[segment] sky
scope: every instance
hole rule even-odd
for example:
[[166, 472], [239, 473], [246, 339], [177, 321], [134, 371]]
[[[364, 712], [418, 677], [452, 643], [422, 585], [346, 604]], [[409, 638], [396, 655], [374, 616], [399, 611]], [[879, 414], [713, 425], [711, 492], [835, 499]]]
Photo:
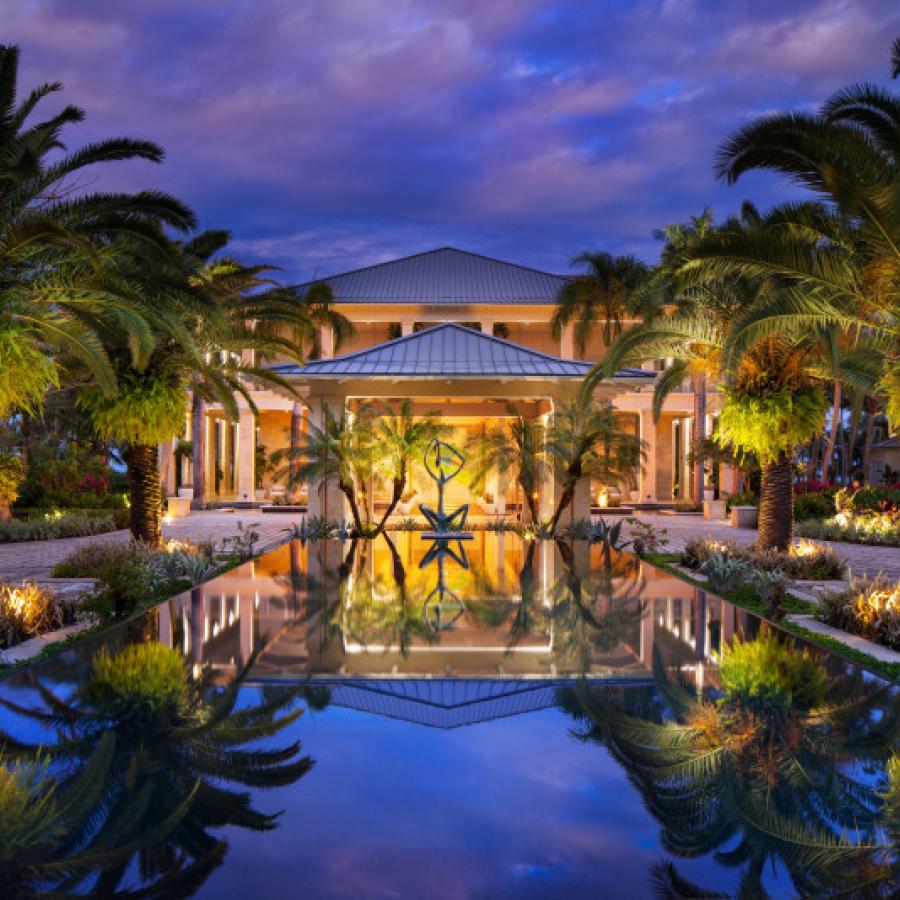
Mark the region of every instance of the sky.
[[68, 147], [116, 135], [152, 139], [167, 150], [165, 163], [123, 162], [95, 169], [86, 185], [93, 189], [163, 189], [190, 203], [203, 227], [229, 228], [242, 259], [278, 265], [282, 280], [292, 284], [448, 244], [557, 273], [571, 272], [571, 258], [586, 249], [657, 258], [656, 229], [699, 213], [708, 205], [722, 218], [747, 198], [764, 207], [799, 194], [774, 176], [753, 173], [731, 188], [716, 182], [712, 169], [717, 147], [735, 129], [770, 111], [813, 110], [833, 91], [858, 80], [888, 83], [889, 44], [900, 32], [900, 3], [886, 0], [389, 0], [0, 0], [0, 41], [21, 46], [20, 89], [59, 79], [66, 91], [45, 102], [46, 113], [69, 101], [86, 109], [88, 119], [68, 132]]

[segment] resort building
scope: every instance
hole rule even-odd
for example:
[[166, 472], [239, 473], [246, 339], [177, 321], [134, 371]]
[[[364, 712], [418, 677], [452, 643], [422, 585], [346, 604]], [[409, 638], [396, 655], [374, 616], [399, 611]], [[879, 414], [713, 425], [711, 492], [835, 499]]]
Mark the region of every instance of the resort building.
[[[471, 432], [500, 426], [511, 413], [548, 422], [558, 404], [575, 393], [588, 369], [605, 354], [599, 322], [582, 354], [577, 351], [571, 325], [556, 339], [550, 324], [567, 278], [452, 248], [442, 248], [321, 279], [332, 287], [336, 309], [353, 323], [354, 333], [335, 354], [334, 336], [325, 328], [320, 337], [320, 358], [303, 365], [275, 361], [274, 369], [291, 383], [298, 396], [268, 387], [255, 391], [258, 417], [244, 403], [237, 423], [228, 420], [221, 409], [211, 405], [206, 416], [206, 483], [209, 502], [235, 504], [280, 501], [288, 487], [265, 466], [269, 455], [277, 449], [302, 444], [302, 434], [310, 422], [321, 423], [327, 409], [352, 411], [364, 402], [395, 407], [409, 397], [419, 412], [437, 412], [452, 431], [447, 442], [462, 448]], [[690, 497], [692, 473], [688, 458], [692, 429], [693, 396], [688, 385], [670, 395], [657, 422], [652, 415], [653, 384], [665, 361], [647, 360], [642, 367], [620, 371], [597, 388], [597, 395], [610, 399], [626, 428], [643, 439], [647, 456], [632, 485], [583, 484], [574, 504], [573, 516], [588, 515], [591, 506], [619, 496], [625, 502], [668, 504]], [[473, 515], [521, 515], [524, 507], [513, 479], [497, 474], [476, 497], [461, 477], [448, 487], [447, 504], [468, 502]], [[335, 484], [295, 492], [292, 501], [308, 506], [309, 513], [342, 518], [343, 500]], [[190, 481], [189, 463], [166, 446], [161, 455], [161, 468], [168, 493]], [[425, 478], [398, 509], [398, 515], [409, 515], [434, 487]], [[540, 489], [540, 514], [552, 511], [555, 487], [551, 480]], [[388, 503], [388, 488], [373, 487], [370, 496], [375, 507]], [[718, 395], [711, 390], [707, 399], [708, 428], [717, 409]]]

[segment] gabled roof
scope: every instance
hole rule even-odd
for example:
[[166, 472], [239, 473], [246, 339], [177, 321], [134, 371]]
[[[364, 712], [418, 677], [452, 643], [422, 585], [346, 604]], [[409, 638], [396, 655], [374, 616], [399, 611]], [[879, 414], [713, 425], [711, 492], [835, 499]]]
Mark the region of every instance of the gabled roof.
[[[338, 303], [366, 303], [481, 304], [554, 304], [561, 288], [568, 282], [564, 277], [449, 247], [445, 247], [317, 280], [330, 284]], [[313, 281], [294, 287], [297, 292], [304, 292]]]
[[[371, 348], [331, 359], [312, 360], [304, 366], [289, 364], [272, 367], [280, 375], [304, 378], [365, 377], [440, 377], [475, 378], [494, 377], [583, 378], [590, 369], [592, 363], [563, 359], [453, 323], [446, 323], [383, 343]], [[617, 377], [655, 378], [653, 372], [629, 369], [616, 373]]]

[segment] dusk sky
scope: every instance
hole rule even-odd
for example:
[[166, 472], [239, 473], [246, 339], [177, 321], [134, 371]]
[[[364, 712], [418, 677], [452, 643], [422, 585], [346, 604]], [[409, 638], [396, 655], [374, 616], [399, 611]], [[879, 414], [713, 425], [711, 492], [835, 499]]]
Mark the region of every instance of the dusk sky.
[[736, 127], [771, 110], [813, 109], [836, 88], [864, 79], [887, 84], [889, 45], [900, 32], [898, 0], [664, 0], [547, 2], [531, 0], [0, 0], [0, 40], [22, 47], [22, 91], [42, 81], [63, 80], [67, 91], [47, 103], [45, 113], [68, 101], [86, 108], [87, 122], [69, 131], [71, 145], [120, 134], [156, 140], [168, 151], [165, 164], [114, 164], [97, 171], [96, 188], [160, 187], [191, 203], [204, 227], [228, 227], [245, 259], [279, 264], [285, 281], [296, 282], [447, 244], [557, 272], [570, 271], [570, 257], [587, 248], [655, 258], [659, 247], [652, 230], [712, 207], [722, 217], [747, 197], [764, 206], [792, 195], [785, 183], [757, 174], [731, 188], [715, 183], [711, 167], [717, 146]]

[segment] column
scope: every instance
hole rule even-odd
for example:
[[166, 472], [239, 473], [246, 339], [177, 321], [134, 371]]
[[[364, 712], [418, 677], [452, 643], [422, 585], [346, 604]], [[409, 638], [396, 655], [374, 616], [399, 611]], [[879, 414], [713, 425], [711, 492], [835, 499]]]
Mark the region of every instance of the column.
[[254, 595], [249, 591], [244, 590], [237, 598], [238, 606], [239, 641], [240, 663], [242, 667], [249, 662], [254, 649], [254, 626], [255, 622]]
[[[344, 507], [345, 502], [343, 495], [338, 488], [337, 479], [332, 476], [325, 482], [308, 484], [308, 516], [326, 516], [336, 521], [347, 520]], [[325, 427], [325, 409], [329, 408], [333, 415], [339, 416], [343, 410], [343, 400], [324, 399], [318, 398], [310, 402], [308, 415], [310, 424], [321, 428]]]
[[569, 321], [562, 329], [560, 341], [560, 357], [567, 359], [575, 359], [574, 336], [574, 323]]
[[590, 518], [591, 512], [591, 480], [588, 476], [584, 476], [577, 482], [570, 510], [563, 514], [563, 520], [570, 516], [570, 521], [574, 522], [580, 519]]
[[[538, 513], [541, 520], [546, 521], [551, 518], [555, 510], [556, 490], [557, 486], [555, 477], [551, 470], [546, 476], [540, 490]], [[539, 420], [545, 428], [549, 426], [552, 414], [548, 413], [541, 416]], [[523, 516], [525, 511], [523, 508]]]
[[720, 496], [724, 498], [732, 494], [737, 493], [740, 489], [740, 472], [737, 467], [727, 464], [721, 463], [719, 471]]
[[256, 421], [252, 411], [248, 408], [241, 408], [239, 417], [237, 433], [238, 438], [237, 459], [238, 463], [237, 482], [238, 499], [242, 501], [251, 501], [255, 499], [255, 454], [256, 446], [255, 437]]
[[163, 443], [159, 449], [159, 461], [160, 479], [164, 489], [165, 496], [174, 496], [176, 493], [176, 484], [175, 459], [173, 453], [173, 441], [170, 440]]
[[657, 474], [658, 470], [657, 451], [658, 434], [656, 424], [653, 420], [652, 410], [647, 409], [640, 412], [640, 438], [645, 442], [644, 447], [646, 454], [641, 469], [639, 482], [640, 502], [657, 502]]
[[300, 467], [300, 461], [295, 454], [301, 445], [302, 437], [302, 425], [303, 409], [299, 403], [294, 403], [291, 414], [290, 431], [290, 450], [292, 451], [288, 466], [289, 474], [287, 490], [291, 500], [296, 500], [300, 492], [297, 474]]
[[494, 322], [491, 318], [491, 320], [481, 320], [480, 325], [482, 333], [488, 335], [493, 335], [493, 330]]
[[401, 332], [402, 336], [407, 336], [413, 334], [414, 330], [414, 321], [408, 318], [401, 321]]
[[325, 325], [321, 327], [320, 338], [320, 344], [321, 358], [326, 359], [334, 358], [334, 333], [330, 326]]

